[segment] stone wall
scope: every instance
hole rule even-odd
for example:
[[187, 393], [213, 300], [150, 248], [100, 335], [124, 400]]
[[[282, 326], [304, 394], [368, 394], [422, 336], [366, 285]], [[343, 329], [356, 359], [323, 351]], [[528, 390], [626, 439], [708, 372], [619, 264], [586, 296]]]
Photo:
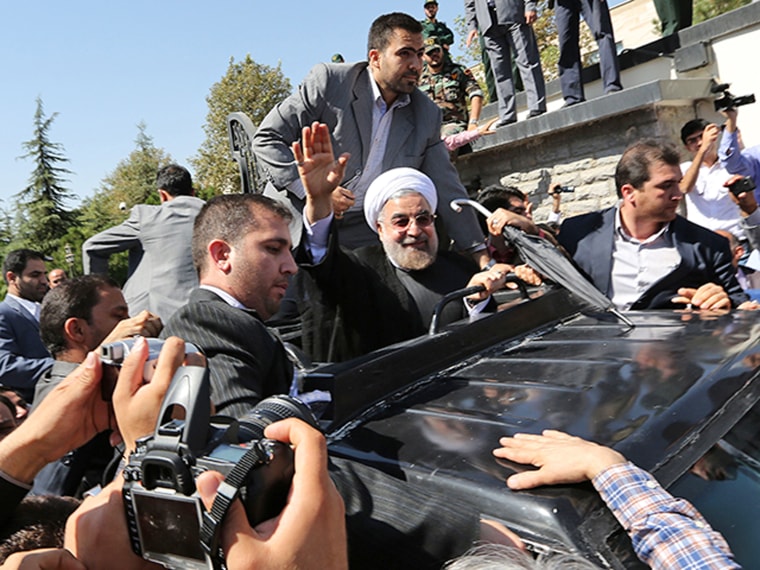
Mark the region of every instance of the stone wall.
[[501, 144], [460, 157], [456, 164], [463, 182], [472, 195], [487, 185], [498, 183], [517, 187], [529, 195], [534, 207], [535, 219], [541, 221], [547, 217], [552, 201], [547, 191], [553, 182], [574, 186], [576, 192], [562, 195], [562, 213], [566, 217], [602, 208], [614, 204], [617, 198], [614, 182], [615, 167], [625, 147], [636, 140], [648, 137], [661, 137], [678, 141], [678, 130], [682, 124], [695, 116], [695, 108], [690, 105], [666, 105], [654, 104], [645, 108], [560, 130]]

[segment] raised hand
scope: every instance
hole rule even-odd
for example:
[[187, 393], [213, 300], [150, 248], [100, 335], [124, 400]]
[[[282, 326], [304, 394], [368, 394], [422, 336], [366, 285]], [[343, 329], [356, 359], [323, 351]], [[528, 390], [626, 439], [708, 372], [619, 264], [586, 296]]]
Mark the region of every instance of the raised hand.
[[329, 132], [327, 125], [315, 122], [311, 126], [302, 128], [302, 141], [295, 141], [292, 145], [292, 150], [306, 195], [315, 205], [327, 205], [331, 208], [331, 194], [339, 185], [344, 176], [347, 161], [350, 155], [346, 153], [335, 159]]

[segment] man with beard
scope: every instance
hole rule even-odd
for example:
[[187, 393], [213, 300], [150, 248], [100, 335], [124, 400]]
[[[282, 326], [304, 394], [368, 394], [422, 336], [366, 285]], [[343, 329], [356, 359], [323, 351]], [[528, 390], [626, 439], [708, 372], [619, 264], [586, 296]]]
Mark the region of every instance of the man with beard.
[[433, 181], [420, 171], [406, 167], [392, 169], [379, 176], [368, 188], [363, 205], [365, 221], [382, 243], [351, 251], [340, 248], [335, 226], [331, 193], [341, 179], [349, 157], [345, 154], [334, 161], [327, 124], [316, 124], [303, 130], [303, 147], [297, 142], [293, 147], [306, 196], [304, 211], [304, 237], [295, 256], [301, 270], [298, 285], [303, 288], [298, 298], [309, 300], [301, 308], [304, 315], [303, 348], [314, 360], [343, 361], [425, 333], [435, 306], [445, 294], [464, 287], [483, 285], [486, 291], [468, 297], [466, 302], [450, 303], [443, 312], [441, 323], [450, 323], [482, 310], [489, 304], [491, 292], [503, 286], [511, 265], [496, 265], [482, 272], [468, 259], [454, 253], [438, 250], [439, 243], [434, 224], [438, 196]]
[[40, 338], [39, 327], [40, 303], [48, 290], [48, 283], [45, 264], [42, 254], [28, 249], [13, 250], [7, 255], [3, 264], [3, 274], [9, 291], [0, 306], [0, 374], [3, 384], [18, 391], [30, 403], [34, 394], [34, 386], [41, 373], [52, 366], [53, 360]]
[[625, 150], [616, 168], [615, 179], [620, 204], [614, 207], [568, 219], [562, 224], [558, 239], [593, 284], [621, 310], [680, 308], [685, 304], [702, 309], [726, 309], [737, 306], [748, 300], [736, 279], [727, 240], [677, 215], [676, 211], [683, 197], [679, 184], [682, 178], [679, 152], [673, 145], [655, 140], [641, 140]]
[[253, 139], [253, 150], [268, 179], [264, 194], [287, 204], [296, 215], [290, 231], [295, 244], [301, 235], [300, 213], [303, 208], [305, 195], [289, 146], [300, 138], [302, 128], [317, 122], [328, 124], [336, 153], [351, 153], [346, 168], [332, 195], [333, 208], [344, 246], [354, 248], [375, 243], [375, 235], [366, 225], [362, 212], [365, 192], [374, 179], [388, 169], [405, 166], [420, 170], [432, 179], [443, 206], [439, 213], [446, 230], [458, 250], [473, 253], [482, 268], [488, 261], [482, 235], [473, 212], [454, 213], [448, 206], [452, 199], [467, 197], [441, 137], [441, 112], [417, 87], [422, 67], [423, 39], [421, 23], [408, 14], [391, 13], [378, 17], [372, 24], [368, 39], [368, 61], [348, 64], [320, 64], [313, 68], [296, 92], [271, 110], [259, 126]]
[[[446, 137], [469, 129], [473, 130], [477, 128], [483, 101], [483, 93], [471, 72], [466, 68], [452, 61], [443, 47], [439, 38], [432, 37], [425, 39], [425, 52], [423, 57], [425, 64], [420, 80], [419, 88], [440, 108], [443, 114], [441, 136]], [[471, 109], [467, 110], [469, 101]]]

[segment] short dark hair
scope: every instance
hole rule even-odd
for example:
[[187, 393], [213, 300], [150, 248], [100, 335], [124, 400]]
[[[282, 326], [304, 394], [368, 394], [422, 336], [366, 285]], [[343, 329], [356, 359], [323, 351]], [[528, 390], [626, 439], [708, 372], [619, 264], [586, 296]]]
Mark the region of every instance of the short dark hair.
[[205, 268], [207, 247], [210, 242], [216, 239], [221, 239], [233, 245], [237, 244], [249, 233], [259, 228], [259, 221], [255, 213], [259, 208], [272, 213], [289, 222], [293, 219], [292, 213], [286, 206], [266, 196], [255, 194], [228, 194], [214, 197], [204, 205], [195, 220], [192, 241], [192, 252], [194, 265], [200, 277]]
[[680, 136], [683, 143], [686, 144], [686, 139], [695, 133], [702, 132], [710, 123], [704, 119], [698, 118], [689, 121], [683, 125], [681, 129]]
[[370, 28], [368, 38], [367, 52], [375, 49], [382, 52], [388, 45], [391, 37], [396, 29], [401, 29], [413, 33], [422, 33], [422, 26], [420, 22], [411, 16], [407, 14], [399, 12], [395, 12], [383, 15], [375, 19]]
[[[515, 198], [521, 201], [527, 200], [525, 194], [517, 188], [510, 186], [505, 186], [498, 184], [492, 184], [482, 189], [476, 196], [476, 201], [492, 212], [500, 207], [511, 211], [511, 199]], [[478, 216], [479, 223], [483, 232], [487, 235], [488, 231], [485, 218]]]
[[167, 191], [171, 196], [188, 195], [192, 195], [193, 189], [192, 177], [187, 169], [177, 164], [169, 164], [159, 169], [157, 174], [156, 183], [157, 189]]
[[629, 184], [635, 188], [640, 189], [650, 178], [650, 166], [658, 162], [663, 162], [669, 165], [680, 166], [680, 153], [673, 143], [662, 139], [644, 139], [630, 145], [623, 153], [617, 165], [615, 173], [615, 181], [618, 198], [622, 198], [622, 186]]
[[44, 261], [44, 257], [42, 253], [34, 250], [22, 248], [22, 249], [13, 250], [6, 255], [3, 265], [3, 278], [7, 281], [6, 273], [11, 272], [17, 275], [21, 275], [26, 267], [29, 260], [37, 259]]
[[53, 357], [68, 349], [64, 328], [65, 322], [70, 318], [80, 318], [92, 325], [92, 310], [100, 300], [100, 292], [109, 288], [118, 288], [118, 284], [110, 278], [100, 274], [92, 274], [71, 279], [66, 281], [46, 294], [42, 302], [40, 313], [40, 335], [44, 344]]

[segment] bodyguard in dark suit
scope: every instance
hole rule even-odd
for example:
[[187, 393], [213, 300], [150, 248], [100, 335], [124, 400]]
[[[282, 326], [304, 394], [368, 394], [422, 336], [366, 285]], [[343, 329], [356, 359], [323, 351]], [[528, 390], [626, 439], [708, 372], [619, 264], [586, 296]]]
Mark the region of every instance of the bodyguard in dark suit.
[[32, 402], [35, 384], [40, 375], [52, 366], [53, 360], [41, 340], [39, 330], [39, 320], [40, 302], [48, 289], [45, 264], [41, 253], [26, 249], [10, 251], [3, 262], [3, 274], [8, 287], [8, 294], [0, 306], [0, 376], [3, 384], [17, 390], [28, 402]]
[[200, 288], [193, 291], [187, 304], [174, 313], [162, 332], [162, 337], [178, 336], [200, 348], [208, 358], [212, 395], [217, 413], [238, 417], [246, 413], [260, 400], [270, 395], [289, 392], [293, 371], [282, 344], [264, 324], [277, 310], [288, 286], [288, 278], [298, 270], [290, 251], [291, 243], [288, 228], [290, 213], [288, 209], [267, 197], [247, 194], [219, 196], [208, 202], [198, 215], [193, 235], [193, 259], [200, 278]]
[[[393, 13], [381, 16], [373, 22], [369, 35], [368, 62], [349, 64], [320, 64], [314, 67], [295, 93], [271, 110], [259, 127], [253, 139], [253, 149], [269, 180], [264, 194], [288, 204], [297, 215], [291, 227], [292, 237], [297, 244], [301, 234], [300, 214], [305, 198], [290, 148], [291, 144], [300, 139], [302, 129], [316, 121], [328, 124], [336, 153], [351, 153], [344, 177], [333, 196], [338, 223], [345, 245], [352, 248], [375, 243], [375, 235], [366, 227], [362, 213], [363, 194], [377, 175], [391, 168], [405, 166], [419, 169], [434, 180], [442, 206], [439, 213], [456, 249], [463, 251], [483, 251], [483, 237], [473, 213], [456, 214], [447, 206], [452, 199], [467, 197], [441, 138], [441, 111], [417, 86], [422, 67], [423, 40], [421, 23], [407, 14]], [[481, 266], [488, 261], [484, 256]]]
[[97, 234], [86, 241], [83, 246], [83, 262], [85, 274], [94, 273], [107, 274], [110, 254], [129, 250], [129, 275], [123, 289], [132, 314], [147, 310], [165, 320], [188, 299], [189, 293], [197, 284], [197, 277], [193, 267], [190, 245], [194, 220], [204, 202], [195, 197], [190, 174], [186, 169], [178, 165], [167, 165], [159, 170], [156, 181], [161, 206], [143, 204], [134, 206], [127, 221]]
[[677, 215], [676, 210], [683, 195], [678, 187], [681, 179], [680, 159], [677, 149], [668, 143], [649, 140], [636, 143], [624, 152], [616, 170], [616, 184], [621, 202], [619, 206], [568, 219], [561, 226], [559, 241], [595, 286], [613, 300], [618, 308], [626, 310], [681, 308], [687, 303], [702, 309], [736, 307], [748, 299], [736, 279], [727, 240]]

